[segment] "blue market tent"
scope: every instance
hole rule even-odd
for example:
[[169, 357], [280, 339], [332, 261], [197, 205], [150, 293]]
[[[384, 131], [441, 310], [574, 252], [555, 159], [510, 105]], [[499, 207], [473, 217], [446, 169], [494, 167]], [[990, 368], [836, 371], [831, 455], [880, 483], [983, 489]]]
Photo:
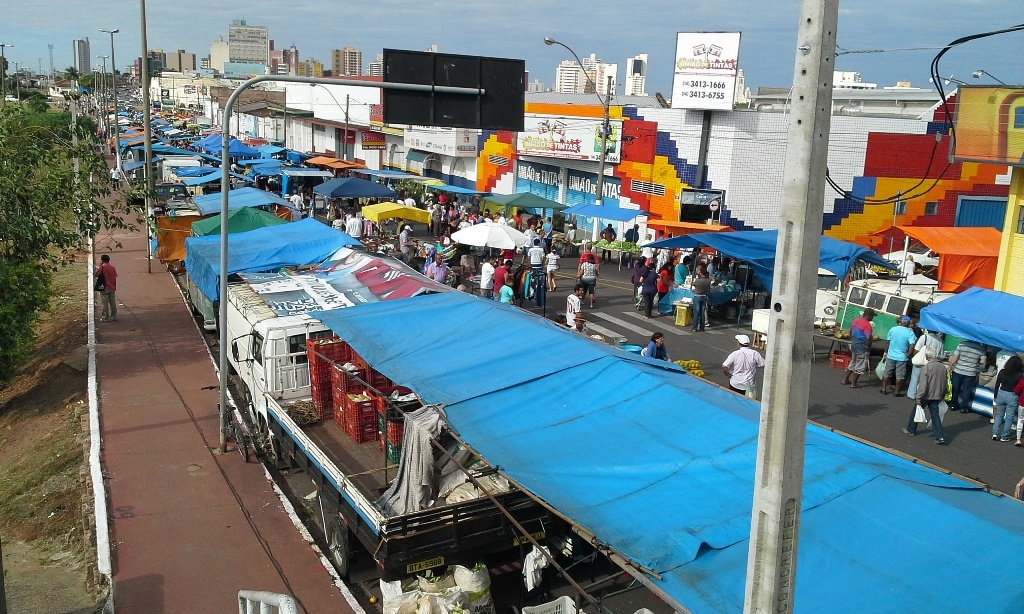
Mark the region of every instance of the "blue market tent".
[[267, 144], [269, 145], [262, 145], [255, 148], [259, 151], [261, 155], [268, 159], [275, 155], [280, 154], [287, 151], [287, 149], [283, 147]]
[[[443, 403], [451, 428], [494, 466], [625, 557], [658, 574], [644, 579], [677, 605], [694, 612], [738, 612], [742, 610], [755, 471], [760, 407], [754, 402], [681, 372], [674, 364], [635, 356], [560, 329], [546, 320], [497, 303], [458, 293], [442, 293], [315, 314], [385, 376], [412, 388], [428, 403]], [[810, 424], [807, 437], [795, 604], [799, 612], [1017, 611], [1024, 590], [1013, 575], [992, 574], [992, 570], [1015, 565], [1018, 550], [1024, 546], [1024, 506], [967, 482]], [[498, 364], [517, 365], [499, 378], [479, 378], [480, 347]], [[986, 583], [934, 582], [935, 566], [986, 578]]]
[[312, 191], [330, 198], [343, 198], [392, 197], [396, 195], [394, 191], [381, 184], [358, 178], [348, 177], [346, 178], [335, 178], [314, 187]]
[[[236, 139], [233, 138], [229, 140], [229, 157], [260, 157], [260, 151], [254, 148], [248, 146]], [[223, 143], [219, 137], [214, 142], [205, 144], [201, 147], [212, 155], [220, 155], [222, 150]]]
[[[213, 172], [197, 177], [186, 179], [182, 182], [186, 185], [189, 186], [201, 185], [220, 181], [222, 176], [221, 170], [218, 168]], [[250, 177], [229, 171], [229, 175], [233, 178], [252, 183], [253, 179]]]
[[258, 165], [263, 166], [280, 166], [286, 164], [286, 161], [272, 158], [255, 158], [251, 159], [241, 160], [236, 163], [240, 166], [254, 166]]
[[428, 190], [435, 191], [441, 191], [454, 194], [475, 195], [488, 195], [491, 193], [484, 191], [479, 191], [468, 188], [461, 187], [444, 184], [431, 184], [426, 186]]
[[[152, 152], [167, 155], [196, 156], [212, 162], [221, 163], [220, 158], [204, 153], [176, 147], [161, 143], [154, 143], [152, 146]], [[141, 151], [144, 147], [134, 147], [131, 149]]]
[[920, 326], [929, 330], [938, 331], [1011, 351], [1024, 352], [1024, 321], [1019, 314], [1024, 314], [1024, 298], [1003, 292], [975, 287], [923, 308], [921, 312]]
[[192, 142], [191, 145], [194, 147], [201, 149], [205, 149], [209, 145], [221, 141], [221, 135], [218, 133], [214, 133], [207, 136]]
[[[710, 247], [728, 256], [747, 262], [767, 289], [771, 290], [772, 286], [778, 235], [778, 230], [769, 231], [745, 231], [722, 233], [699, 233], [670, 238], [654, 242], [648, 245], [655, 248], [691, 248], [703, 245]], [[857, 260], [861, 260], [869, 264], [895, 270], [893, 265], [871, 250], [855, 244], [822, 236], [819, 266], [835, 274], [841, 278], [845, 278]]]
[[[283, 224], [230, 235], [228, 243], [228, 275], [243, 272], [262, 272], [271, 271], [287, 266], [299, 266], [323, 261], [341, 247], [361, 245], [359, 241], [312, 218], [307, 218], [296, 222]], [[186, 252], [185, 266], [191, 279], [205, 296], [215, 302], [219, 296], [220, 256], [220, 234], [202, 237], [190, 237], [185, 240]]]
[[[140, 161], [127, 162], [122, 165], [122, 171], [129, 172], [134, 170], [145, 166], [145, 160], [138, 160]], [[154, 163], [162, 159], [158, 157], [153, 157], [152, 160]]]
[[603, 220], [612, 220], [622, 222], [628, 222], [640, 216], [650, 216], [650, 213], [636, 209], [628, 209], [605, 205], [598, 205], [583, 203], [566, 208], [562, 211], [563, 215], [574, 215], [592, 218], [596, 217]]
[[379, 170], [371, 169], [351, 169], [351, 172], [364, 175], [384, 177], [390, 179], [400, 179], [407, 178], [422, 179], [422, 176], [397, 170], [389, 169], [383, 169]]
[[182, 178], [202, 177], [210, 174], [219, 171], [219, 168], [210, 166], [192, 166], [188, 167], [175, 167], [173, 172], [177, 177]]
[[[272, 193], [252, 187], [244, 187], [228, 191], [228, 205], [229, 211], [243, 207], [258, 207], [270, 205], [278, 205], [292, 208], [291, 204], [286, 200]], [[193, 202], [203, 216], [221, 212], [221, 192], [194, 197]]]

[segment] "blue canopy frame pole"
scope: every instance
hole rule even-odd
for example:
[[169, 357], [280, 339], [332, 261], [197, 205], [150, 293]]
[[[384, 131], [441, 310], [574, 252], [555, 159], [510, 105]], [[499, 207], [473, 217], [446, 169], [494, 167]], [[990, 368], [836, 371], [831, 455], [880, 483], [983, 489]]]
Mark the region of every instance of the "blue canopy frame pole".
[[[230, 119], [233, 108], [241, 94], [252, 86], [265, 81], [330, 85], [340, 85], [411, 91], [431, 92], [480, 96], [487, 92], [482, 88], [473, 88], [400, 83], [378, 82], [328, 78], [275, 75], [264, 75], [249, 79], [237, 87], [225, 103], [222, 121], [221, 180], [221, 220], [227, 220], [229, 208], [228, 194], [230, 187], [230, 176], [224, 170], [229, 168]], [[221, 299], [219, 305], [220, 324], [219, 329], [219, 402], [220, 436], [218, 454], [227, 452], [226, 436], [227, 432], [227, 315], [228, 275], [221, 275], [219, 292]], [[228, 270], [228, 225], [222, 223], [220, 237], [220, 271]]]

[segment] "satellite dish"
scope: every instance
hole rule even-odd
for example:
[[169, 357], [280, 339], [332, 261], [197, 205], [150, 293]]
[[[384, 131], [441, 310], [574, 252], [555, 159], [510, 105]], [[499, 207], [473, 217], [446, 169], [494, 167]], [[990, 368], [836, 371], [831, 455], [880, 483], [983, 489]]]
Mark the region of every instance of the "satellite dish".
[[656, 91], [655, 96], [659, 104], [663, 108], [670, 108], [670, 104], [668, 102], [661, 93], [657, 92]]

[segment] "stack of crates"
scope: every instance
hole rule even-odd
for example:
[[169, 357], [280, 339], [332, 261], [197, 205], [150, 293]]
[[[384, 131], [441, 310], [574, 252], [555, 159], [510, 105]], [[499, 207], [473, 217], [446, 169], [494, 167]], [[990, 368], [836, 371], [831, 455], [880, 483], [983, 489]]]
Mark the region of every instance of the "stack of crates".
[[306, 340], [306, 348], [310, 377], [312, 401], [317, 414], [318, 420], [323, 421], [333, 410], [333, 386], [332, 382], [335, 363], [344, 363], [351, 359], [352, 353], [349, 344], [339, 338], [335, 338], [313, 339]]
[[367, 391], [343, 393], [340, 399], [336, 399], [335, 422], [357, 443], [364, 443], [378, 439], [375, 402]]
[[[382, 397], [376, 397], [377, 419], [377, 428], [380, 435], [379, 446], [380, 451], [386, 454], [387, 462], [394, 465], [399, 462], [403, 440], [404, 424], [404, 418], [402, 412], [392, 407]], [[386, 386], [377, 389], [388, 398], [392, 393], [397, 391], [399, 395], [405, 395], [411, 393], [410, 389], [399, 386]], [[411, 406], [408, 410], [414, 409]]]

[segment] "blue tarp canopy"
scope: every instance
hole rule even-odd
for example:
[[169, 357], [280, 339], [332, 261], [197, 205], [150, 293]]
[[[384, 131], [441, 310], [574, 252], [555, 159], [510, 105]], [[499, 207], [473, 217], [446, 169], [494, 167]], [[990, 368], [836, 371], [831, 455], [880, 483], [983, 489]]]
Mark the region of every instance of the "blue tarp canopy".
[[284, 147], [267, 144], [269, 145], [262, 145], [255, 148], [263, 155], [269, 157], [287, 151]]
[[173, 171], [177, 177], [182, 178], [202, 177], [210, 174], [219, 171], [219, 168], [210, 166], [191, 166], [187, 167], [175, 167]]
[[274, 166], [280, 166], [287, 163], [286, 161], [272, 158], [255, 158], [251, 159], [241, 160], [236, 163], [240, 166], [253, 166], [257, 165]]
[[[721, 233], [699, 233], [670, 238], [654, 242], [648, 245], [655, 248], [694, 248], [702, 245], [710, 247], [726, 255], [749, 263], [757, 276], [769, 291], [772, 287], [778, 236], [777, 229], [767, 231], [744, 231]], [[869, 249], [852, 243], [822, 236], [819, 266], [835, 274], [840, 278], [845, 278], [857, 260], [895, 271], [894, 265]]]
[[[123, 163], [122, 167], [123, 171], [128, 172], [145, 166], [145, 160], [141, 160], [139, 161]], [[162, 159], [158, 157], [153, 157], [152, 160], [154, 163]]]
[[331, 172], [318, 169], [308, 168], [300, 168], [291, 167], [279, 169], [280, 174], [290, 177], [334, 177]]
[[391, 197], [397, 195], [394, 191], [381, 184], [358, 178], [348, 177], [346, 178], [335, 178], [314, 187], [312, 191], [330, 198], [342, 198]]
[[[219, 164], [221, 162], [220, 158], [203, 153], [182, 148], [172, 146], [161, 143], [154, 143], [151, 148], [154, 153], [159, 153], [167, 155], [172, 155], [193, 156], [202, 158]], [[144, 147], [134, 147], [131, 149], [136, 149], [141, 151]]]
[[406, 178], [423, 179], [423, 176], [398, 170], [388, 169], [375, 170], [373, 169], [351, 169], [351, 172], [371, 176], [379, 176], [391, 179], [391, 178], [398, 179]]
[[975, 287], [923, 308], [921, 312], [920, 326], [926, 329], [945, 333], [1004, 349], [1024, 353], [1024, 319], [1020, 318], [1024, 311], [1024, 298], [1003, 292]]
[[[248, 146], [236, 139], [233, 138], [229, 140], [229, 157], [256, 157], [260, 156], [259, 150]], [[222, 142], [218, 134], [218, 138], [213, 142], [202, 145], [201, 148], [214, 155], [220, 155], [222, 148]]]
[[639, 216], [649, 216], [649, 213], [638, 209], [628, 209], [605, 205], [598, 205], [583, 203], [566, 208], [562, 211], [563, 215], [574, 215], [623, 222], [628, 222]]
[[427, 189], [435, 191], [441, 191], [454, 194], [477, 195], [487, 195], [491, 193], [484, 191], [477, 191], [477, 190], [444, 184], [439, 185], [435, 184], [427, 185]]
[[[222, 176], [221, 170], [218, 168], [211, 173], [206, 174], [202, 176], [185, 179], [182, 183], [188, 186], [202, 185], [214, 182], [220, 181]], [[252, 183], [253, 179], [251, 177], [228, 171], [231, 177], [247, 182]]]
[[[760, 411], [757, 403], [683, 373], [675, 365], [632, 355], [557, 328], [553, 323], [502, 304], [460, 293], [444, 293], [315, 314], [385, 376], [410, 387], [429, 403], [443, 403], [451, 427], [490, 463], [623, 555], [662, 576], [645, 580], [692, 612], [738, 612], [742, 611]], [[812, 425], [808, 426], [795, 606], [798, 612], [1017, 611], [1024, 589], [1013, 574], [993, 574], [991, 570], [1015, 566], [1024, 541], [1024, 505], [985, 492], [975, 485]], [[933, 581], [936, 566], [987, 579], [982, 585]], [[516, 365], [499, 377], [479, 377], [481, 355], [497, 364]]]
[[[361, 245], [359, 241], [312, 218], [306, 218], [296, 222], [283, 224], [230, 235], [228, 243], [228, 274], [247, 272], [266, 272], [289, 266], [298, 266], [320, 262], [326, 259], [341, 247]], [[220, 234], [202, 237], [191, 237], [186, 239], [186, 270], [197, 287], [214, 302], [219, 298], [220, 253]]]
[[[258, 207], [272, 205], [279, 205], [293, 208], [288, 201], [270, 192], [253, 187], [244, 187], [228, 191], [228, 211], [244, 207]], [[213, 193], [194, 197], [193, 202], [203, 216], [221, 212], [221, 193]]]

